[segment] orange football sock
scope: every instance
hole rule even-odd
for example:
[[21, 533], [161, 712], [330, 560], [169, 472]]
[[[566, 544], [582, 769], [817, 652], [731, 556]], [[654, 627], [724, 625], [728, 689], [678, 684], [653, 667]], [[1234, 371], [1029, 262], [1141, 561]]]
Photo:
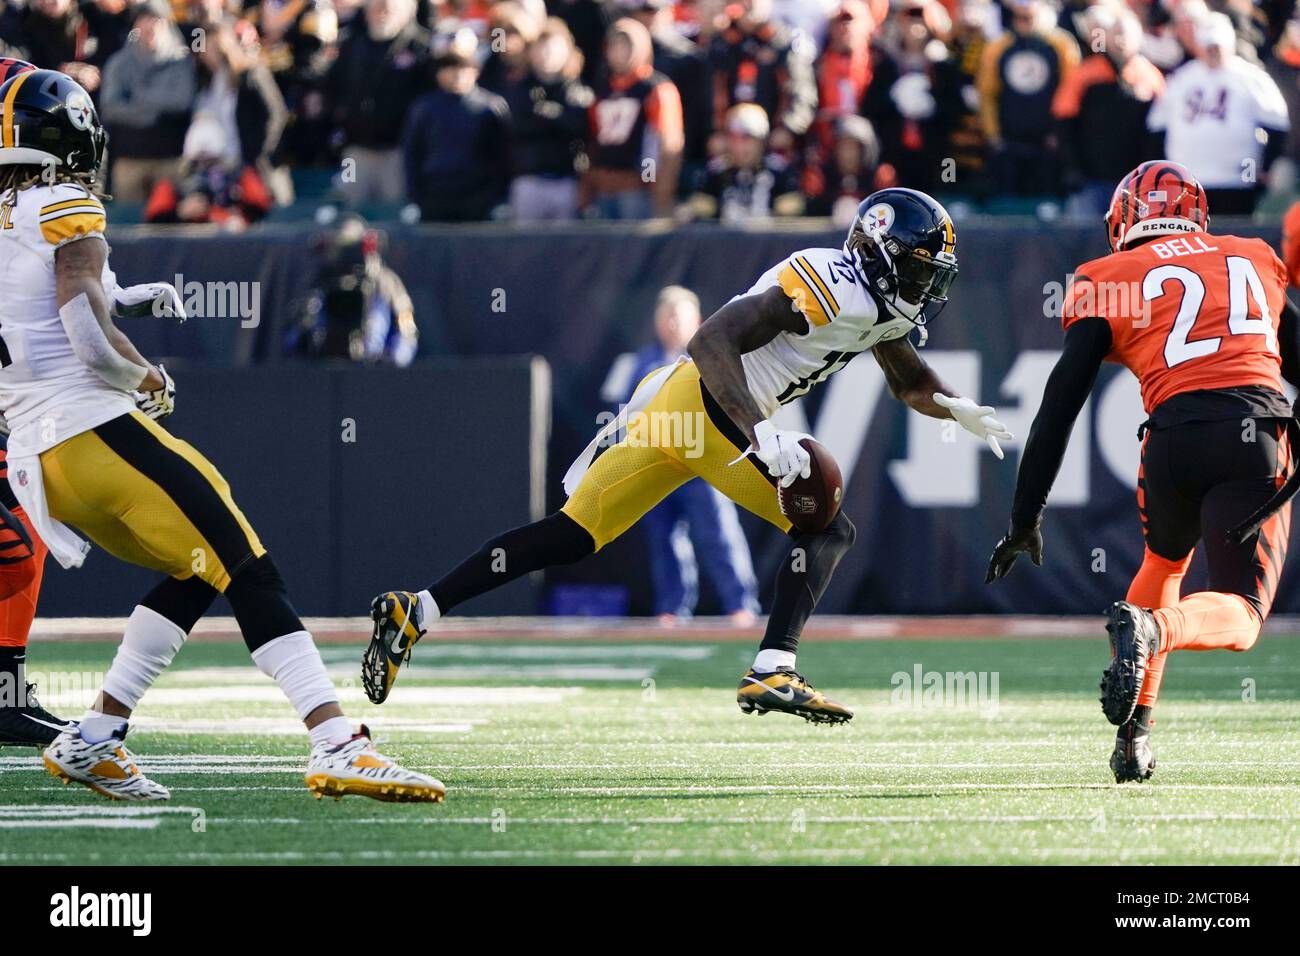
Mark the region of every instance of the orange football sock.
[[[1156, 608], [1173, 606], [1179, 602], [1183, 580], [1192, 560], [1192, 553], [1179, 561], [1170, 560], [1152, 552], [1149, 548], [1145, 548], [1143, 562], [1129, 588], [1126, 598], [1129, 602], [1143, 608]], [[1165, 653], [1159, 653], [1148, 662], [1145, 678], [1138, 699], [1138, 706], [1154, 707], [1159, 694], [1166, 658]]]
[[1216, 592], [1200, 592], [1188, 596], [1173, 607], [1155, 609], [1154, 614], [1161, 628], [1160, 650], [1164, 652], [1177, 649], [1194, 650], [1226, 649], [1244, 651], [1253, 646], [1263, 624], [1246, 600], [1239, 595]]

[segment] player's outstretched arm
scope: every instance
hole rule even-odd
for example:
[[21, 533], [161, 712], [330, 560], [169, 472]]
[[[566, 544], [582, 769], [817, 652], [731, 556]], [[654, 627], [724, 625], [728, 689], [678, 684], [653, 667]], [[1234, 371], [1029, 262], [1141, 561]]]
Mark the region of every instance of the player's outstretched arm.
[[1008, 440], [1014, 437], [997, 418], [994, 407], [978, 405], [969, 398], [960, 397], [937, 376], [905, 337], [876, 345], [873, 352], [884, 373], [892, 394], [915, 411], [930, 417], [955, 420], [975, 436], [986, 441], [999, 460], [1004, 457], [998, 439]]
[[60, 245], [55, 254], [56, 295], [62, 322], [76, 355], [110, 385], [127, 390], [151, 391], [165, 386], [165, 380], [159, 370], [141, 356], [129, 340], [112, 322], [109, 305], [102, 283], [103, 270], [107, 257], [107, 243], [97, 235]]
[[754, 428], [766, 419], [748, 388], [741, 356], [767, 344], [783, 331], [801, 334], [807, 331], [807, 321], [780, 287], [774, 286], [762, 293], [740, 297], [726, 304], [704, 322], [688, 344], [688, 352], [698, 367], [702, 379], [714, 399], [757, 448], [760, 444]]
[[1036, 565], [1042, 565], [1042, 538], [1039, 529], [1049, 493], [1059, 471], [1074, 423], [1089, 395], [1112, 340], [1109, 323], [1102, 318], [1084, 318], [1074, 322], [1066, 332], [1064, 349], [1047, 382], [1042, 402], [1033, 422], [1021, 458], [1008, 532], [995, 547], [986, 576], [986, 584], [1004, 577], [1021, 553], [1028, 553]]

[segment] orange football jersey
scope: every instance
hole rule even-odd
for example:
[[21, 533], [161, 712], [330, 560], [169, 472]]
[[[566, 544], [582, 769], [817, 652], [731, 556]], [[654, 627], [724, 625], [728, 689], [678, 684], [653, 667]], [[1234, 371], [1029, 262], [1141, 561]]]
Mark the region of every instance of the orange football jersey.
[[1288, 282], [1286, 269], [1269, 245], [1261, 239], [1191, 233], [1157, 240], [1083, 264], [1073, 278], [1062, 309], [1063, 328], [1084, 317], [1106, 318], [1111, 328], [1112, 346], [1106, 360], [1124, 365], [1139, 378], [1145, 410], [1149, 413], [1175, 393], [1260, 384], [1282, 392], [1277, 332]]

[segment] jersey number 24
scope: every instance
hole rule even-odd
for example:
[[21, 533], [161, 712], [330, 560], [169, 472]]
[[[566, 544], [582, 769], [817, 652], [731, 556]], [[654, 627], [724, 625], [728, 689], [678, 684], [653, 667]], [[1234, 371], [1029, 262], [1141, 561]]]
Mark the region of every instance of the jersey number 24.
[[[1147, 273], [1142, 282], [1142, 296], [1148, 303], [1166, 294], [1166, 282], [1174, 281], [1182, 285], [1183, 295], [1164, 347], [1166, 365], [1171, 368], [1184, 362], [1216, 353], [1222, 344], [1222, 336], [1189, 341], [1192, 330], [1199, 318], [1205, 295], [1205, 285], [1202, 277], [1189, 268], [1170, 264], [1156, 267]], [[1240, 256], [1228, 256], [1226, 260], [1229, 290], [1229, 309], [1228, 328], [1231, 335], [1264, 335], [1268, 351], [1277, 351], [1272, 318], [1269, 313], [1263, 284], [1251, 260]], [[1253, 298], [1258, 306], [1260, 317], [1250, 318], [1248, 298]]]

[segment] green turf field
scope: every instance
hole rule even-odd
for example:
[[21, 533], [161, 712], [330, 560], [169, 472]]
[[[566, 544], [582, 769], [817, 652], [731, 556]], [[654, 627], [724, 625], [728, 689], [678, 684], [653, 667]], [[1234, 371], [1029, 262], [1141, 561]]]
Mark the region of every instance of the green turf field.
[[[238, 643], [198, 643], [186, 648], [146, 701], [131, 742], [147, 772], [173, 790], [168, 805], [124, 806], [58, 783], [40, 769], [32, 751], [0, 750], [0, 863], [1040, 863], [1300, 863], [1300, 639], [1265, 637], [1249, 654], [1183, 653], [1170, 661], [1154, 739], [1160, 765], [1151, 784], [1114, 786], [1105, 765], [1113, 734], [1094, 698], [1105, 642], [1073, 639], [807, 642], [799, 663], [811, 681], [859, 711], [847, 728], [816, 727], [784, 715], [742, 716], [734, 705], [733, 688], [753, 653], [751, 644], [664, 642], [649, 630], [642, 639], [612, 643], [421, 643], [416, 663], [381, 709], [365, 702], [355, 678], [361, 646], [331, 645], [323, 649], [352, 717], [370, 722], [383, 750], [446, 781], [450, 794], [443, 805], [388, 805], [357, 798], [315, 801], [302, 785], [306, 742], [274, 686], [257, 672]], [[30, 668], [62, 673], [103, 671], [112, 656], [111, 643], [44, 643], [33, 646]], [[900, 699], [891, 678], [923, 672], [984, 672], [983, 695], [934, 695]]]

